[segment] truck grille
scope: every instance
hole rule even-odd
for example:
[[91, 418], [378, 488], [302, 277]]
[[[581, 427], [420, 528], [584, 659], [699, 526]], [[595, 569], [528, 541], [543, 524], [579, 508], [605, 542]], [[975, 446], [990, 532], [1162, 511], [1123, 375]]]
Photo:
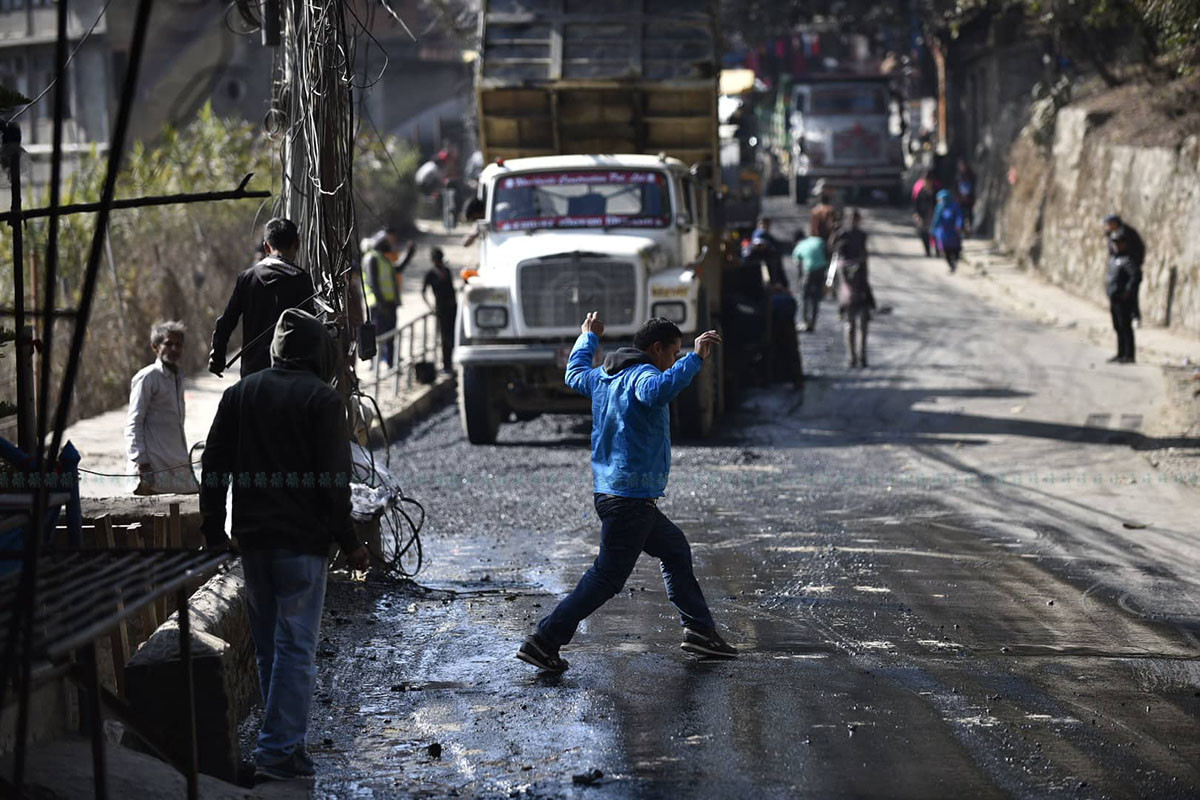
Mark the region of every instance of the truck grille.
[[576, 328], [589, 311], [598, 311], [602, 321], [611, 326], [632, 325], [635, 320], [637, 293], [636, 269], [632, 263], [587, 258], [566, 257], [526, 262], [520, 266], [518, 279], [524, 322], [530, 328]]

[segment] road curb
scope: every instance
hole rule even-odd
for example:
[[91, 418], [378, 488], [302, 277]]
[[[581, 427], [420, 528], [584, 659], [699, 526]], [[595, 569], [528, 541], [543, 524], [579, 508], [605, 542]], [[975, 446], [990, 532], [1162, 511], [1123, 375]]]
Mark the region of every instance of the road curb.
[[439, 376], [434, 383], [424, 386], [393, 407], [389, 404], [381, 409], [383, 416], [383, 425], [376, 420], [369, 431], [369, 444], [376, 447], [385, 446], [393, 442], [410, 427], [430, 414], [442, 403], [453, 397], [457, 384], [454, 376]]

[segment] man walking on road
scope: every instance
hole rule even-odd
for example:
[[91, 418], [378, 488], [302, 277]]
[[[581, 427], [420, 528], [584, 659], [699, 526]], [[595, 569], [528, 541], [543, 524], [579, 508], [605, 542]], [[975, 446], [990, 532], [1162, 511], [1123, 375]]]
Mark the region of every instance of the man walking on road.
[[602, 367], [592, 368], [594, 354], [605, 327], [593, 311], [584, 321], [567, 364], [566, 385], [592, 399], [593, 425], [591, 440], [595, 508], [602, 524], [599, 555], [571, 594], [562, 600], [520, 647], [516, 657], [545, 671], [560, 672], [569, 667], [558, 651], [572, 639], [578, 625], [622, 589], [642, 551], [659, 559], [668, 598], [679, 610], [685, 630], [682, 649], [699, 655], [734, 658], [738, 652], [719, 635], [693, 571], [690, 547], [682, 531], [657, 508], [657, 500], [664, 494], [670, 469], [669, 404], [682, 393], [703, 367], [703, 362], [722, 341], [716, 331], [703, 332], [695, 341], [695, 351], [676, 361], [683, 337], [676, 324], [661, 318], [649, 319], [635, 334], [632, 348], [620, 348], [607, 356]]
[[1125, 228], [1119, 228], [1111, 236], [1110, 242], [1113, 248], [1106, 276], [1106, 292], [1110, 301], [1110, 308], [1113, 324], [1117, 336], [1118, 352], [1108, 361], [1119, 363], [1133, 363], [1135, 359], [1135, 345], [1133, 322], [1138, 303], [1137, 294], [1141, 279], [1140, 269], [1130, 252], [1130, 238]]
[[869, 281], [866, 234], [861, 228], [861, 215], [857, 209], [851, 214], [851, 227], [838, 233], [835, 240], [834, 254], [826, 283], [831, 286], [837, 281], [839, 310], [846, 324], [846, 337], [850, 367], [867, 367], [867, 338], [870, 315], [875, 308], [875, 301]]
[[798, 270], [803, 277], [802, 288], [804, 331], [814, 332], [821, 301], [825, 290], [825, 274], [829, 265], [827, 238], [820, 236], [816, 231], [812, 231], [809, 236], [801, 240], [793, 250], [793, 257], [797, 263]]
[[209, 548], [229, 547], [225, 531], [227, 487], [233, 486], [232, 533], [242, 554], [252, 640], [255, 646], [264, 710], [262, 726], [254, 753], [256, 777], [283, 780], [315, 774], [306, 746], [308, 716], [317, 672], [315, 662], [331, 544], [336, 542], [355, 570], [369, 567], [369, 554], [354, 534], [351, 518], [351, 451], [344, 404], [329, 382], [335, 370], [335, 343], [320, 321], [303, 310], [289, 309], [279, 319], [271, 346], [272, 366], [245, 378], [224, 392], [206, 441], [200, 506], [203, 532]]
[[241, 376], [245, 377], [270, 366], [270, 334], [283, 311], [290, 308], [299, 308], [315, 314], [314, 287], [310, 275], [296, 264], [300, 243], [298, 230], [294, 222], [285, 218], [274, 218], [267, 223], [264, 230], [264, 244], [268, 254], [256, 264], [239, 275], [233, 292], [222, 315], [217, 319], [212, 339], [209, 371], [219, 376], [227, 369], [226, 354], [228, 342], [240, 319], [242, 323]]

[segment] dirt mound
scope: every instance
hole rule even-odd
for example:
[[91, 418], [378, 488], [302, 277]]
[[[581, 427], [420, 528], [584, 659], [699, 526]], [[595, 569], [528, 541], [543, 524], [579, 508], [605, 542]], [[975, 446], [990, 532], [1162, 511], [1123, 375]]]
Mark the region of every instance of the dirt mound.
[[1200, 75], [1158, 85], [1141, 81], [1099, 93], [1077, 104], [1095, 112], [1107, 112], [1112, 115], [1094, 130], [1094, 134], [1111, 143], [1149, 147], [1179, 147], [1189, 136], [1200, 136]]

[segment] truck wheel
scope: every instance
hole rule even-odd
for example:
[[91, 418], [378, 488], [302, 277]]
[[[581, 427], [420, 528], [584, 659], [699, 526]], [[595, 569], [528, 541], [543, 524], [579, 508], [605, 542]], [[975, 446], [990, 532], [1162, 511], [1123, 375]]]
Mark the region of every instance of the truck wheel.
[[794, 193], [794, 200], [797, 205], [804, 205], [808, 203], [809, 197], [809, 181], [807, 177], [795, 176], [793, 189]]
[[710, 358], [688, 388], [681, 394], [676, 402], [676, 408], [678, 419], [678, 431], [683, 439], [705, 439], [711, 431], [715, 417], [717, 402], [716, 380], [718, 371], [715, 359]]
[[462, 379], [459, 383], [459, 405], [464, 431], [472, 444], [495, 444], [501, 420], [502, 410], [498, 402], [491, 395], [488, 371], [484, 368], [463, 366]]

